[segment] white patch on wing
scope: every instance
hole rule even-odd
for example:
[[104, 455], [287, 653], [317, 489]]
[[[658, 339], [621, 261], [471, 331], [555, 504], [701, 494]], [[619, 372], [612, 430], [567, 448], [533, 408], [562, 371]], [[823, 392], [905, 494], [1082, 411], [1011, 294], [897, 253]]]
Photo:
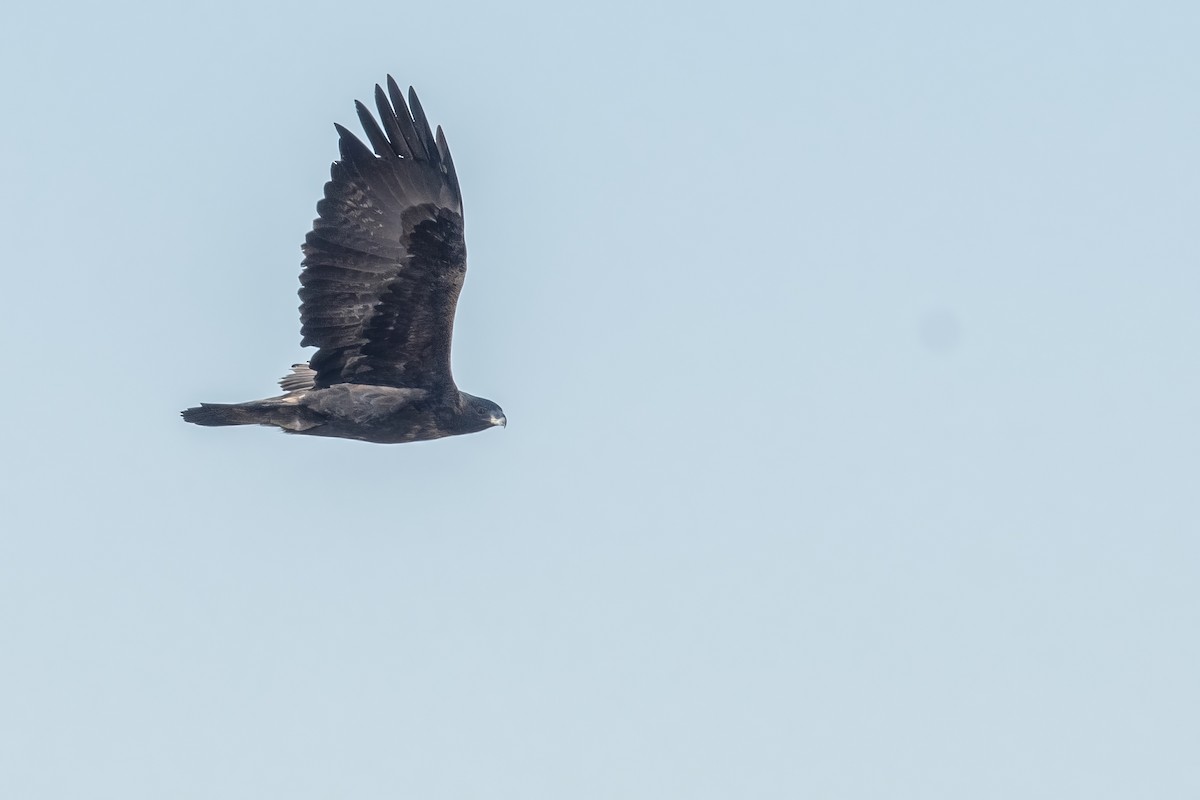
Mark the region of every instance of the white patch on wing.
[[314, 388], [316, 372], [310, 368], [308, 362], [292, 364], [292, 372], [280, 379], [279, 384], [282, 389], [288, 392]]

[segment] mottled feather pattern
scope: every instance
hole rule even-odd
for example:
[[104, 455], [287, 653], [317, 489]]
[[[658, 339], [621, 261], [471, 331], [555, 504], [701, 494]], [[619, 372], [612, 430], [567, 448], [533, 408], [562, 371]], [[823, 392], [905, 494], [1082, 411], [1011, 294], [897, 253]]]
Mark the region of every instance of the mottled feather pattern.
[[403, 386], [454, 385], [450, 371], [450, 344], [455, 307], [466, 269], [460, 194], [443, 136], [432, 134], [414, 92], [407, 104], [392, 80], [387, 95], [380, 87], [375, 95], [382, 124], [378, 124], [361, 103], [356, 107], [373, 150], [345, 128], [337, 126], [342, 159], [334, 164], [313, 227], [304, 246], [301, 298], [302, 343], [320, 349], [310, 362], [319, 388], [347, 381]]
[[364, 331], [366, 342], [360, 351], [364, 358], [352, 365], [351, 374], [356, 382], [427, 386], [437, 385], [440, 374], [450, 374], [450, 346], [455, 308], [465, 275], [466, 254], [463, 242], [461, 216], [433, 206], [421, 206], [406, 212], [406, 229], [412, 229], [405, 240], [407, 254], [405, 266], [387, 286], [374, 315]]

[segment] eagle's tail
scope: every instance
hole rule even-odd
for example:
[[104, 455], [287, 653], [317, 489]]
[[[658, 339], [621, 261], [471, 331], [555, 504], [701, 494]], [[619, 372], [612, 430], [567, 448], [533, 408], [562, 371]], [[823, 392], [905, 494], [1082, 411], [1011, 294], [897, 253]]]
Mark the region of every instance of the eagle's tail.
[[199, 406], [187, 409], [181, 412], [182, 418], [188, 422], [203, 426], [229, 426], [255, 424], [270, 424], [270, 420], [263, 414], [261, 409], [255, 408], [253, 404], [217, 404], [203, 403]]
[[294, 394], [282, 397], [232, 404], [217, 404], [203, 403], [199, 406], [182, 411], [181, 415], [185, 421], [202, 426], [268, 425], [280, 428], [290, 432], [303, 432], [322, 425], [325, 420], [317, 413], [305, 408], [294, 399]]

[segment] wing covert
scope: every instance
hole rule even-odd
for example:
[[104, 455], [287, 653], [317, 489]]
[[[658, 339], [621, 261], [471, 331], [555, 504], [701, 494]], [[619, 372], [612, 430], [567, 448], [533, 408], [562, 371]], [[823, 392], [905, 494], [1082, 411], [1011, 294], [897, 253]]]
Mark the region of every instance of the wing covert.
[[306, 238], [300, 291], [302, 345], [319, 348], [310, 361], [317, 387], [353, 383], [426, 388], [453, 387], [450, 354], [454, 313], [466, 270], [461, 193], [441, 128], [433, 135], [415, 92], [410, 87], [408, 104], [390, 75], [387, 93], [376, 85], [377, 121], [361, 102], [355, 105], [370, 147], [338, 124], [340, 159], [333, 164], [312, 230]]

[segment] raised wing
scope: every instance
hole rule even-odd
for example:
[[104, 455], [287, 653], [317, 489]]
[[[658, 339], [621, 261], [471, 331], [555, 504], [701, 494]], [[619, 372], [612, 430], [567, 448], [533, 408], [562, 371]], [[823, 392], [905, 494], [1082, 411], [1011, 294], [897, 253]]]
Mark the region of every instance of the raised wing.
[[302, 345], [320, 348], [310, 361], [317, 387], [351, 383], [453, 390], [450, 357], [454, 313], [466, 270], [461, 193], [446, 141], [440, 126], [434, 136], [415, 92], [409, 87], [409, 106], [394, 79], [387, 77], [387, 93], [377, 84], [375, 94], [379, 123], [362, 103], [355, 104], [371, 148], [338, 124], [340, 160], [334, 163], [312, 231], [306, 236], [300, 294]]

